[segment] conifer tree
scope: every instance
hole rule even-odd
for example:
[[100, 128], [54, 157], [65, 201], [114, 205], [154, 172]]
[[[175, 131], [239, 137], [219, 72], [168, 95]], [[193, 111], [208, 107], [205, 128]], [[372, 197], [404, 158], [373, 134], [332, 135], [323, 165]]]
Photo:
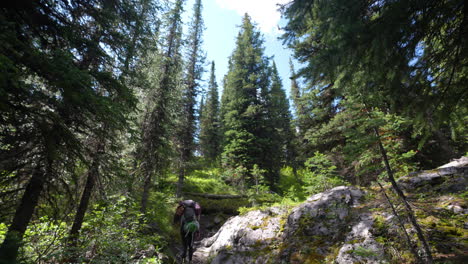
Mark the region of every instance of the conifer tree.
[[269, 141], [270, 150], [267, 157], [268, 159], [265, 163], [265, 168], [271, 174], [270, 177], [274, 183], [278, 183], [279, 179], [279, 169], [288, 162], [291, 163], [294, 158], [294, 152], [292, 144], [294, 137], [291, 126], [291, 114], [289, 108], [289, 103], [284, 90], [282, 86], [282, 82], [275, 63], [273, 62], [271, 73], [271, 87], [268, 93], [267, 111], [268, 115], [266, 126], [270, 127], [271, 132], [269, 136]]
[[183, 88], [181, 102], [182, 110], [180, 113], [180, 118], [176, 141], [178, 156], [178, 174], [179, 178], [177, 186], [177, 196], [181, 196], [184, 179], [188, 169], [189, 163], [192, 157], [194, 149], [195, 121], [195, 101], [198, 93], [203, 71], [204, 55], [201, 49], [204, 26], [202, 15], [202, 5], [201, 0], [196, 0], [194, 4], [193, 17], [189, 30], [188, 43], [188, 47], [187, 70], [185, 76], [185, 84]]
[[146, 107], [147, 111], [143, 120], [141, 141], [137, 155], [141, 165], [141, 169], [143, 176], [143, 189], [141, 201], [141, 212], [146, 213], [149, 194], [154, 174], [162, 174], [167, 166], [170, 154], [168, 153], [169, 145], [169, 128], [174, 125], [171, 122], [171, 116], [174, 110], [169, 107], [176, 104], [173, 100], [179, 83], [181, 70], [181, 57], [180, 53], [181, 43], [182, 26], [181, 15], [183, 11], [183, 0], [177, 0], [172, 8], [166, 15], [167, 30], [163, 48], [161, 52], [157, 51], [149, 56], [149, 63], [150, 67], [146, 70], [146, 75], [147, 81], [150, 86]]
[[[439, 163], [465, 152], [466, 144], [457, 144], [461, 149], [450, 144], [450, 134], [446, 132], [452, 130], [455, 134], [467, 132], [458, 125], [461, 120], [457, 117], [466, 113], [466, 100], [467, 68], [462, 66], [468, 62], [467, 41], [468, 8], [465, 1], [422, 1], [412, 0], [382, 1], [309, 1], [299, 0], [284, 6], [285, 17], [289, 20], [284, 37], [294, 50], [296, 57], [306, 65], [300, 72], [314, 92], [311, 98], [319, 108], [314, 115], [314, 126], [327, 133], [336, 133], [335, 141], [344, 135], [337, 132], [340, 128], [336, 122], [340, 116], [346, 122], [352, 114], [367, 113], [367, 117], [359, 120], [374, 137], [353, 142], [345, 141], [338, 142], [346, 147], [358, 142], [368, 147], [377, 146], [389, 181], [401, 200], [423, 246], [426, 263], [432, 263], [430, 248], [414, 217], [412, 210], [395, 181], [390, 158], [382, 135], [388, 133], [386, 119], [377, 116], [382, 116], [405, 120], [412, 120], [412, 126], [403, 139], [409, 149], [418, 149], [419, 161], [427, 160], [427, 156], [438, 157], [430, 150], [437, 149], [444, 157]], [[323, 133], [315, 135], [319, 148], [330, 149], [335, 145], [331, 140], [319, 144], [318, 140], [333, 138]], [[362, 107], [357, 112], [349, 108], [350, 103]], [[348, 106], [348, 111], [344, 112], [342, 106]], [[355, 153], [367, 151], [354, 149]], [[361, 128], [356, 121], [355, 128]], [[347, 129], [346, 133], [355, 133]], [[337, 106], [342, 108], [334, 111]], [[350, 114], [347, 118], [344, 113]]]
[[225, 83], [222, 101], [222, 118], [224, 137], [224, 144], [222, 158], [223, 166], [229, 170], [236, 170], [245, 171], [238, 176], [240, 181], [245, 182], [249, 180], [249, 175], [255, 164], [259, 165], [261, 168], [265, 159], [265, 152], [268, 141], [266, 135], [269, 133], [265, 129], [267, 93], [269, 86], [269, 75], [268, 59], [264, 55], [263, 41], [259, 32], [255, 29], [250, 20], [250, 17], [246, 14], [243, 19], [240, 31], [237, 37], [235, 49], [229, 60], [229, 70], [225, 78]]
[[220, 154], [220, 147], [221, 143], [220, 132], [219, 109], [218, 86], [216, 82], [215, 69], [215, 65], [214, 60], [211, 65], [210, 77], [208, 87], [208, 92], [206, 100], [206, 104], [204, 102], [202, 114], [200, 120], [200, 145], [201, 151], [204, 157], [212, 164], [216, 161]]
[[[80, 230], [94, 190], [97, 182], [102, 181], [102, 171], [106, 171], [107, 175], [113, 170], [107, 165], [114, 158], [111, 149], [116, 149], [119, 144], [114, 141], [110, 142], [107, 138], [103, 138], [104, 133], [102, 132], [89, 138], [87, 143], [89, 150], [90, 166], [86, 174], [85, 186], [82, 192], [75, 216], [69, 234], [68, 240], [71, 247], [75, 247]], [[122, 29], [124, 34], [130, 34], [131, 37], [129, 45], [126, 50], [126, 56], [122, 65], [120, 79], [124, 80], [128, 83], [136, 78], [136, 73], [130, 66], [136, 59], [137, 54], [144, 54], [148, 48], [148, 43], [144, 43], [152, 32], [147, 29], [149, 21], [148, 13], [154, 13], [156, 8], [155, 3], [148, 0], [140, 0], [134, 11], [129, 10], [125, 13], [134, 15], [135, 27], [127, 28]], [[107, 130], [108, 124], [101, 124], [102, 130]], [[151, 21], [152, 24], [157, 23], [157, 21]], [[98, 67], [107, 65], [95, 65]], [[119, 99], [113, 98], [114, 102]]]
[[[0, 10], [0, 17], [2, 21], [0, 55], [2, 68], [0, 90], [1, 147], [0, 154], [1, 160], [0, 169], [2, 185], [16, 181], [23, 191], [10, 225], [0, 249], [0, 263], [15, 263], [23, 237], [37, 205], [47, 189], [52, 189], [54, 182], [62, 182], [61, 175], [72, 173], [79, 159], [86, 163], [85, 155], [87, 148], [83, 141], [88, 135], [99, 135], [110, 140], [115, 139], [115, 131], [123, 130], [128, 126], [126, 114], [132, 111], [135, 101], [133, 94], [117, 75], [121, 62], [113, 55], [116, 50], [126, 50], [129, 46], [130, 40], [122, 30], [135, 22], [131, 5], [127, 6], [120, 1], [96, 1], [92, 4], [77, 0], [70, 2], [27, 1], [12, 8]], [[107, 130], [101, 130], [103, 125], [107, 126]]]

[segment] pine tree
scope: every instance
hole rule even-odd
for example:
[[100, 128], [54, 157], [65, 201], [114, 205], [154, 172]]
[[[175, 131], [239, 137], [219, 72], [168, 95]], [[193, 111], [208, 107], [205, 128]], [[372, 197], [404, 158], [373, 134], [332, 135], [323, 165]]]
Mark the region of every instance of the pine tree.
[[[464, 86], [467, 82], [466, 67], [462, 67], [467, 59], [466, 44], [467, 22], [466, 13], [468, 8], [464, 2], [450, 1], [417, 1], [392, 1], [376, 5], [372, 2], [360, 1], [345, 3], [338, 1], [316, 2], [298, 1], [284, 8], [284, 14], [290, 21], [286, 27], [285, 38], [296, 51], [296, 57], [308, 66], [300, 72], [309, 82], [309, 86], [333, 84], [333, 93], [344, 96], [358, 94], [372, 107], [378, 107], [392, 113], [407, 116], [413, 119], [415, 124], [415, 134], [419, 143], [411, 143], [420, 150], [421, 161], [425, 160], [422, 155], [437, 157], [436, 148], [446, 158], [462, 154], [463, 150], [452, 147], [448, 131], [452, 130], [454, 135], [465, 132], [459, 129], [460, 115], [466, 112], [466, 99]], [[425, 144], [429, 138], [438, 143]], [[456, 144], [465, 148], [466, 144]], [[397, 25], [391, 21], [400, 21]]]
[[143, 176], [143, 191], [141, 201], [141, 212], [146, 213], [149, 194], [154, 174], [162, 174], [168, 165], [170, 154], [168, 153], [169, 145], [169, 128], [173, 126], [171, 123], [173, 111], [169, 106], [177, 104], [173, 100], [179, 83], [181, 70], [181, 57], [180, 53], [181, 43], [182, 26], [181, 15], [183, 11], [183, 0], [177, 0], [173, 7], [167, 15], [167, 30], [164, 48], [160, 53], [157, 51], [149, 56], [149, 67], [146, 71], [146, 76], [149, 87], [149, 92], [145, 107], [147, 111], [143, 120], [141, 141], [138, 152], [138, 156]]
[[177, 146], [179, 169], [179, 179], [176, 193], [179, 198], [181, 195], [184, 179], [188, 169], [189, 163], [192, 157], [194, 149], [195, 119], [195, 102], [197, 94], [198, 93], [203, 71], [204, 55], [201, 49], [202, 41], [202, 36], [204, 27], [202, 15], [202, 5], [201, 0], [195, 0], [193, 19], [190, 26], [188, 41], [188, 55], [187, 70], [185, 78], [185, 86], [182, 95], [182, 108], [176, 142], [177, 140]]
[[[75, 247], [80, 230], [94, 190], [97, 182], [103, 181], [101, 171], [105, 171], [109, 175], [112, 170], [107, 164], [115, 158], [112, 154], [112, 149], [117, 149], [118, 144], [115, 141], [111, 142], [106, 138], [102, 138], [103, 132], [90, 138], [87, 143], [89, 150], [90, 166], [86, 174], [86, 179], [85, 184], [70, 231], [68, 240], [71, 247]], [[135, 23], [135, 27], [122, 29], [124, 34], [130, 34], [132, 35], [122, 67], [122, 73], [119, 78], [128, 82], [136, 78], [136, 72], [130, 68], [130, 66], [138, 54], [144, 54], [148, 48], [148, 43], [143, 43], [146, 38], [152, 33], [151, 30], [145, 30], [149, 12], [155, 12], [156, 6], [148, 0], [140, 0], [135, 8], [139, 10], [127, 10], [126, 15], [133, 15]], [[107, 125], [103, 124], [101, 129], [107, 130]], [[139, 47], [136, 44], [140, 42], [142, 42]], [[118, 98], [113, 98], [114, 102]], [[114, 136], [118, 137], [119, 135]]]
[[201, 151], [204, 157], [212, 164], [219, 158], [221, 141], [220, 135], [219, 106], [218, 90], [218, 86], [216, 82], [215, 71], [215, 65], [214, 60], [211, 65], [210, 77], [208, 87], [208, 92], [206, 102], [203, 107], [202, 115], [200, 119], [200, 143]]
[[[126, 114], [132, 111], [135, 104], [135, 98], [129, 89], [118, 77], [120, 62], [111, 52], [117, 50], [126, 50], [132, 41], [121, 30], [128, 27], [133, 23], [132, 16], [124, 17], [123, 10], [133, 13], [132, 7], [126, 6], [121, 2], [96, 1], [96, 5], [89, 5], [87, 1], [57, 2], [52, 4], [48, 1], [28, 1], [9, 9], [1, 9], [0, 16], [2, 23], [0, 53], [2, 82], [0, 86], [1, 145], [0, 156], [2, 161], [0, 167], [2, 184], [12, 184], [15, 180], [24, 189], [8, 230], [0, 249], [0, 263], [15, 263], [24, 233], [41, 198], [47, 189], [53, 189], [55, 182], [63, 182], [62, 175], [70, 175], [76, 167], [77, 159], [86, 162], [85, 154], [88, 149], [83, 139], [90, 135], [98, 135], [109, 140], [115, 139], [115, 131], [125, 130], [128, 124]], [[100, 129], [105, 125], [107, 130]], [[12, 177], [15, 173], [20, 177]]]
[[279, 172], [280, 168], [293, 160], [294, 151], [291, 142], [293, 141], [294, 137], [291, 126], [291, 114], [289, 108], [289, 103], [284, 90], [282, 86], [282, 82], [275, 63], [273, 62], [271, 73], [271, 87], [268, 94], [267, 109], [268, 116], [266, 126], [271, 127], [271, 132], [269, 135], [269, 145], [270, 149], [264, 167], [270, 174], [270, 177], [275, 185], [279, 180]]
[[267, 94], [269, 86], [269, 75], [268, 59], [264, 55], [263, 40], [250, 21], [250, 17], [246, 14], [243, 19], [240, 31], [236, 41], [236, 47], [229, 60], [229, 70], [225, 78], [225, 83], [222, 101], [222, 107], [221, 111], [224, 136], [224, 144], [222, 158], [223, 166], [229, 170], [238, 170], [245, 171], [237, 177], [241, 182], [245, 182], [249, 180], [250, 172], [255, 164], [262, 166], [266, 154], [265, 150], [268, 143], [267, 139], [264, 135], [268, 133], [264, 128], [265, 127]]
[[[371, 1], [309, 1], [299, 0], [283, 7], [285, 16], [289, 20], [284, 37], [294, 50], [297, 58], [306, 65], [300, 72], [314, 92], [310, 100], [319, 107], [315, 113], [313, 126], [320, 128], [323, 133], [310, 137], [311, 141], [315, 140], [319, 148], [330, 149], [337, 142], [317, 142], [324, 138], [347, 139], [351, 130], [346, 130], [344, 134], [336, 133], [340, 128], [336, 121], [346, 113], [348, 117], [366, 112], [368, 117], [353, 120], [355, 128], [368, 127], [367, 132], [374, 136], [352, 142], [345, 140], [338, 143], [347, 148], [357, 142], [368, 147], [357, 151], [361, 153], [378, 146], [379, 158], [395, 191], [400, 195], [402, 202], [424, 248], [427, 264], [432, 262], [430, 249], [414, 218], [412, 211], [395, 181], [388, 150], [382, 135], [388, 133], [387, 127], [395, 129], [389, 121], [389, 117], [399, 120], [413, 120], [411, 130], [404, 133], [403, 141], [411, 148], [419, 148], [420, 160], [424, 160], [430, 149], [438, 149], [445, 159], [465, 153], [451, 146], [448, 131], [453, 127], [456, 134], [467, 130], [458, 130], [456, 123], [461, 121], [457, 116], [466, 112], [466, 100], [467, 68], [462, 66], [467, 63], [467, 20], [468, 8], [465, 1], [430, 1], [404, 0], [375, 2]], [[357, 112], [349, 108], [354, 104], [362, 107]], [[437, 144], [427, 142], [431, 137]], [[332, 110], [337, 106], [341, 107], [338, 112]], [[332, 133], [339, 135], [331, 138]], [[418, 145], [413, 138], [418, 138]]]

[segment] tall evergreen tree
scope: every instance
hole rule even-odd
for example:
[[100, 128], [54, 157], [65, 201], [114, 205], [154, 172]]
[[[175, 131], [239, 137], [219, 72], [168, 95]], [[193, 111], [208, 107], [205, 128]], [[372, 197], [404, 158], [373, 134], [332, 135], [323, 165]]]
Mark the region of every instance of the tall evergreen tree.
[[273, 62], [271, 73], [271, 87], [268, 93], [267, 110], [268, 116], [266, 126], [271, 127], [271, 132], [269, 135], [269, 144], [271, 151], [268, 152], [267, 160], [264, 168], [272, 175], [268, 178], [272, 178], [274, 183], [278, 183], [279, 179], [279, 169], [287, 163], [285, 162], [292, 163], [294, 152], [292, 143], [294, 136], [291, 125], [291, 114], [289, 108], [289, 103], [284, 90], [282, 86], [282, 82], [275, 63]]
[[289, 59], [290, 71], [291, 76], [290, 78], [291, 82], [290, 91], [291, 100], [293, 104], [294, 113], [296, 117], [295, 125], [297, 130], [301, 133], [302, 133], [304, 129], [302, 123], [302, 119], [305, 114], [304, 108], [301, 101], [301, 97], [302, 93], [298, 83], [297, 78], [296, 72], [294, 68], [294, 65], [291, 59]]
[[[289, 20], [284, 37], [295, 50], [296, 57], [306, 65], [300, 72], [315, 92], [311, 94], [315, 104], [321, 107], [314, 117], [322, 131], [335, 133], [341, 127], [335, 122], [346, 113], [356, 116], [366, 112], [366, 118], [355, 119], [354, 127], [367, 127], [372, 136], [359, 141], [367, 148], [355, 149], [353, 154], [365, 152], [378, 145], [379, 158], [389, 180], [402, 202], [423, 246], [427, 264], [432, 262], [430, 250], [409, 206], [394, 179], [389, 152], [382, 135], [388, 133], [391, 119], [412, 120], [412, 126], [404, 134], [403, 140], [409, 148], [422, 150], [417, 153], [421, 162], [428, 162], [427, 156], [437, 157], [433, 150], [443, 154], [437, 164], [466, 152], [466, 143], [459, 143], [455, 148], [450, 143], [450, 129], [454, 134], [466, 133], [466, 129], [458, 125], [461, 120], [459, 116], [466, 114], [466, 86], [468, 82], [467, 67], [462, 66], [468, 62], [467, 41], [468, 8], [465, 1], [420, 1], [416, 0], [378, 1], [309, 1], [299, 0], [285, 6], [284, 13]], [[328, 112], [338, 104], [347, 107], [348, 111]], [[347, 129], [343, 134], [337, 133], [340, 138], [355, 133]], [[342, 141], [346, 148], [357, 141]], [[316, 139], [331, 138], [321, 133]], [[330, 149], [333, 144], [327, 146], [320, 142], [319, 146]], [[361, 108], [356, 112], [352, 105], [357, 105]], [[397, 130], [399, 122], [392, 129]], [[451, 137], [452, 143], [457, 138]], [[420, 143], [415, 144], [415, 137]]]
[[[118, 77], [120, 70], [121, 62], [114, 56], [118, 50], [127, 50], [131, 41], [121, 28], [129, 28], [135, 17], [130, 15], [134, 10], [120, 1], [109, 2], [105, 1], [75, 1], [68, 2], [32, 1], [24, 2], [11, 8], [1, 10], [0, 56], [2, 64], [0, 91], [1, 146], [0, 155], [2, 161], [0, 167], [2, 185], [17, 180], [23, 191], [5, 238], [0, 248], [0, 263], [15, 263], [23, 236], [44, 191], [60, 180], [61, 175], [58, 171], [71, 173], [76, 166], [76, 161], [80, 159], [85, 162], [86, 146], [82, 140], [88, 136], [99, 135], [110, 140], [116, 137], [114, 131], [126, 129], [127, 123], [126, 113], [131, 112], [136, 101], [131, 92]], [[100, 129], [105, 125], [107, 130]]]
[[210, 77], [208, 87], [208, 92], [205, 105], [204, 105], [201, 118], [200, 119], [200, 145], [201, 151], [203, 155], [209, 162], [213, 164], [219, 157], [220, 153], [220, 147], [221, 143], [220, 132], [219, 109], [218, 86], [216, 82], [215, 69], [215, 65], [214, 60], [211, 65]]
[[266, 98], [269, 86], [269, 75], [268, 59], [264, 55], [263, 41], [259, 32], [255, 29], [250, 20], [250, 17], [246, 14], [243, 19], [240, 31], [237, 37], [235, 49], [229, 60], [229, 70], [225, 78], [225, 83], [222, 101], [222, 119], [224, 135], [224, 148], [222, 160], [224, 167], [231, 170], [239, 170], [248, 172], [240, 174], [240, 180], [243, 181], [249, 180], [248, 177], [255, 164], [262, 166], [263, 164], [266, 147], [268, 142], [265, 136], [266, 132], [264, 128], [266, 116]]
[[181, 15], [183, 11], [183, 6], [184, 0], [177, 0], [171, 10], [166, 15], [167, 30], [163, 49], [150, 55], [149, 60], [150, 67], [147, 69], [146, 76], [149, 86], [148, 97], [145, 116], [143, 121], [141, 141], [138, 152], [140, 162], [143, 176], [143, 191], [141, 201], [141, 212], [146, 213], [150, 189], [153, 181], [154, 174], [162, 174], [167, 167], [169, 156], [168, 152], [169, 146], [169, 128], [172, 126], [171, 121], [171, 116], [172, 112], [170, 106], [175, 104], [173, 95], [179, 84], [181, 65], [181, 57], [180, 53], [182, 32], [182, 26]]
[[[103, 138], [104, 132], [90, 137], [87, 143], [89, 147], [89, 162], [90, 166], [86, 174], [85, 184], [77, 209], [69, 235], [69, 242], [72, 247], [76, 246], [77, 238], [82, 226], [87, 209], [97, 182], [102, 181], [102, 174], [101, 170], [106, 170], [108, 175], [112, 170], [108, 164], [113, 158], [111, 149], [116, 149], [116, 141], [110, 142], [107, 138]], [[149, 21], [148, 13], [154, 13], [156, 8], [155, 3], [148, 0], [141, 0], [136, 3], [134, 12], [127, 11], [126, 14], [134, 16], [135, 26], [128, 28], [123, 28], [122, 33], [131, 35], [130, 43], [126, 51], [126, 56], [123, 60], [121, 71], [122, 73], [119, 78], [129, 83], [136, 78], [135, 73], [130, 66], [138, 54], [144, 54], [148, 47], [148, 43], [143, 43], [153, 31], [147, 29], [149, 23], [157, 23], [157, 21]], [[107, 130], [108, 124], [101, 124], [102, 130]], [[97, 67], [101, 66], [105, 67], [107, 65], [97, 65]], [[115, 148], [110, 148], [111, 144]], [[117, 97], [112, 99], [116, 101]]]
[[[344, 3], [340, 1], [296, 1], [292, 4], [285, 6], [284, 13], [290, 21], [286, 27], [285, 37], [296, 51], [297, 58], [308, 65], [300, 72], [312, 85], [330, 85], [329, 93], [343, 96], [359, 94], [369, 106], [385, 109], [389, 112], [410, 117], [414, 120], [415, 127], [414, 134], [420, 144], [411, 143], [419, 150], [420, 161], [424, 162], [426, 156], [438, 157], [441, 152], [445, 159], [463, 153], [464, 143], [450, 144], [450, 130], [453, 136], [466, 131], [458, 125], [462, 122], [459, 117], [466, 113], [466, 93], [464, 88], [467, 82], [466, 67], [462, 67], [467, 59], [467, 6], [465, 2], [453, 1], [415, 1], [385, 1], [381, 3], [358, 1]], [[430, 137], [432, 144], [424, 144]], [[397, 25], [391, 21], [400, 21]], [[316, 94], [321, 97], [323, 91]]]
[[201, 48], [202, 42], [202, 37], [204, 26], [202, 15], [202, 5], [201, 0], [196, 0], [194, 4], [193, 15], [193, 19], [190, 26], [188, 41], [188, 55], [187, 70], [185, 78], [185, 85], [182, 94], [182, 111], [180, 114], [180, 118], [177, 136], [177, 147], [179, 168], [178, 169], [178, 174], [179, 178], [177, 186], [177, 196], [181, 196], [184, 179], [188, 169], [189, 163], [192, 157], [194, 149], [195, 119], [195, 104], [197, 93], [198, 93], [203, 71], [204, 55]]

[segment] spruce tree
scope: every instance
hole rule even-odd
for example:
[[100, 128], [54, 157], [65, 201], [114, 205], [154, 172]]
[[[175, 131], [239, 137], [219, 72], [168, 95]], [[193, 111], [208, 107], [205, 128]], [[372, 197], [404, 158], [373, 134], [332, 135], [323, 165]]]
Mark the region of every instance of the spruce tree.
[[246, 13], [243, 19], [240, 31], [237, 37], [235, 49], [229, 60], [229, 70], [226, 76], [221, 108], [224, 139], [222, 162], [224, 167], [232, 171], [243, 171], [236, 176], [238, 181], [244, 183], [250, 180], [250, 172], [256, 164], [262, 167], [265, 158], [268, 141], [265, 135], [269, 133], [265, 129], [267, 93], [269, 86], [269, 75], [268, 59], [264, 55], [263, 41], [260, 34], [251, 23], [250, 18]]
[[208, 93], [206, 99], [206, 103], [204, 103], [203, 108], [202, 114], [200, 120], [200, 144], [201, 152], [206, 160], [212, 164], [217, 160], [220, 154], [220, 147], [221, 141], [220, 135], [219, 106], [218, 90], [218, 86], [216, 82], [215, 69], [215, 65], [214, 60], [211, 65], [210, 77], [208, 87]]
[[[295, 49], [295, 57], [306, 65], [300, 72], [314, 91], [311, 98], [319, 108], [314, 115], [314, 125], [328, 134], [314, 135], [318, 147], [331, 150], [336, 144], [330, 140], [320, 143], [319, 140], [331, 138], [329, 132], [339, 135], [334, 139], [346, 148], [356, 142], [366, 145], [368, 150], [378, 145], [379, 158], [394, 189], [401, 198], [425, 251], [426, 262], [432, 262], [430, 249], [414, 218], [413, 213], [394, 179], [390, 156], [383, 137], [391, 124], [388, 117], [404, 120], [412, 120], [412, 127], [401, 136], [409, 149], [418, 149], [419, 160], [428, 163], [426, 156], [443, 156], [437, 164], [466, 152], [466, 143], [455, 144], [455, 134], [466, 133], [466, 129], [461, 129], [459, 116], [466, 113], [466, 101], [467, 67], [462, 67], [468, 62], [467, 41], [467, 18], [468, 8], [465, 1], [429, 1], [405, 0], [374, 2], [370, 1], [309, 1], [299, 0], [284, 6], [285, 17], [289, 20], [284, 37], [291, 47]], [[368, 113], [365, 118], [355, 119], [355, 128], [368, 127], [367, 133], [373, 135], [354, 142], [344, 140], [348, 135], [339, 133], [338, 116], [344, 117], [343, 113], [349, 114], [347, 119], [355, 113]], [[349, 105], [358, 105], [361, 109], [353, 111]], [[355, 133], [346, 129], [346, 133]], [[354, 150], [359, 153], [366, 150]]]
[[146, 213], [150, 190], [155, 173], [161, 175], [167, 167], [170, 157], [169, 148], [169, 141], [170, 139], [169, 130], [173, 125], [171, 116], [175, 110], [169, 107], [177, 103], [174, 99], [174, 94], [177, 94], [181, 71], [181, 56], [180, 52], [181, 44], [182, 26], [181, 15], [183, 11], [183, 0], [177, 0], [174, 4], [173, 8], [166, 14], [166, 19], [167, 31], [165, 36], [163, 49], [157, 50], [148, 57], [150, 67], [146, 69], [146, 77], [148, 85], [148, 94], [145, 107], [146, 111], [143, 122], [141, 140], [137, 153], [137, 157], [140, 162], [141, 171], [143, 176], [143, 189], [141, 201], [141, 212]]
[[[113, 51], [124, 50], [129, 47], [131, 41], [122, 30], [135, 22], [132, 8], [119, 1], [110, 2], [97, 0], [94, 6], [79, 0], [71, 2], [28, 1], [14, 7], [0, 10], [1, 28], [0, 59], [2, 63], [0, 93], [1, 145], [0, 156], [2, 161], [0, 167], [2, 186], [16, 182], [23, 192], [14, 197], [22, 196], [18, 203], [5, 238], [0, 248], [0, 263], [15, 263], [25, 231], [41, 198], [47, 189], [53, 189], [54, 184], [63, 181], [62, 175], [72, 175], [78, 159], [86, 163], [85, 153], [88, 149], [83, 139], [90, 135], [98, 135], [111, 141], [115, 138], [116, 131], [126, 129], [128, 124], [126, 114], [132, 111], [135, 104], [135, 98], [123, 81], [118, 78], [121, 62], [114, 55]], [[100, 129], [105, 125], [107, 130]]]
[[[88, 142], [85, 143], [88, 144], [89, 168], [86, 174], [85, 186], [82, 192], [72, 226], [69, 233], [69, 244], [72, 248], [76, 246], [77, 241], [80, 230], [93, 193], [98, 182], [103, 182], [102, 174], [109, 176], [113, 171], [111, 162], [117, 158], [121, 158], [117, 155], [113, 155], [113, 151], [121, 151], [120, 144], [114, 140], [111, 142], [106, 138], [102, 137], [105, 133], [100, 133], [89, 138]], [[141, 59], [137, 56], [143, 54], [149, 49], [149, 43], [145, 42], [153, 32], [146, 28], [150, 22], [148, 13], [155, 12], [156, 7], [154, 2], [147, 0], [140, 0], [134, 10], [127, 10], [126, 15], [132, 15], [135, 22], [135, 27], [123, 28], [123, 33], [131, 35], [130, 43], [126, 50], [126, 56], [121, 67], [121, 74], [118, 79], [124, 80], [128, 83], [132, 83], [137, 78], [135, 70], [130, 67], [133, 61], [137, 61]], [[102, 130], [106, 130], [109, 126], [106, 124], [101, 124]], [[158, 21], [150, 21], [154, 24]], [[116, 102], [119, 98], [113, 98]], [[107, 65], [96, 65], [105, 67]], [[115, 138], [121, 136], [117, 134]]]
[[268, 116], [266, 124], [267, 127], [272, 129], [266, 129], [272, 132], [269, 135], [269, 144], [270, 150], [264, 168], [271, 174], [269, 178], [271, 178], [275, 184], [279, 181], [279, 169], [287, 163], [292, 163], [294, 152], [292, 143], [294, 136], [291, 125], [291, 114], [289, 108], [289, 103], [284, 90], [282, 86], [282, 82], [275, 63], [273, 62], [271, 73], [271, 87], [268, 93], [267, 110]]
[[339, 1], [314, 2], [306, 1], [298, 1], [284, 7], [284, 13], [289, 22], [286, 28], [285, 39], [296, 52], [296, 57], [307, 65], [301, 72], [311, 86], [332, 85], [333, 89], [328, 91], [339, 96], [360, 95], [364, 101], [372, 107], [378, 107], [392, 113], [406, 116], [413, 119], [415, 124], [414, 137], [419, 143], [408, 137], [409, 142], [419, 149], [420, 161], [427, 163], [423, 157], [428, 156], [444, 159], [462, 154], [467, 145], [458, 141], [456, 145], [450, 142], [457, 134], [466, 132], [458, 124], [462, 122], [459, 117], [466, 113], [466, 93], [464, 88], [467, 82], [466, 67], [462, 67], [467, 59], [466, 45], [467, 21], [466, 16], [468, 8], [465, 2], [449, 1], [385, 1], [378, 5], [372, 2], [358, 1], [343, 3]]
[[179, 124], [176, 141], [178, 156], [178, 179], [176, 195], [181, 197], [184, 178], [189, 168], [189, 163], [192, 157], [194, 149], [195, 121], [195, 100], [200, 88], [200, 83], [203, 71], [204, 55], [201, 49], [204, 26], [202, 15], [202, 5], [201, 0], [196, 0], [194, 4], [193, 17], [189, 30], [188, 43], [187, 70], [185, 76], [185, 85], [183, 88], [181, 102], [182, 110], [179, 114]]

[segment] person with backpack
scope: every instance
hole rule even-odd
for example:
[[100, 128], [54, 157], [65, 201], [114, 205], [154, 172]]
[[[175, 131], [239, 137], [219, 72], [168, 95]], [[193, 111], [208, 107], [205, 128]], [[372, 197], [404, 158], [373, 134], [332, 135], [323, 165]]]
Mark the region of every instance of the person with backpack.
[[187, 255], [187, 249], [188, 251], [188, 255], [189, 263], [191, 263], [193, 252], [194, 252], [193, 247], [194, 237], [195, 233], [199, 231], [200, 226], [199, 223], [201, 212], [201, 206], [196, 202], [192, 200], [183, 200], [185, 201], [180, 201], [178, 206], [174, 215], [174, 223], [180, 222], [180, 232], [183, 245], [183, 252], [181, 256], [184, 260]]

